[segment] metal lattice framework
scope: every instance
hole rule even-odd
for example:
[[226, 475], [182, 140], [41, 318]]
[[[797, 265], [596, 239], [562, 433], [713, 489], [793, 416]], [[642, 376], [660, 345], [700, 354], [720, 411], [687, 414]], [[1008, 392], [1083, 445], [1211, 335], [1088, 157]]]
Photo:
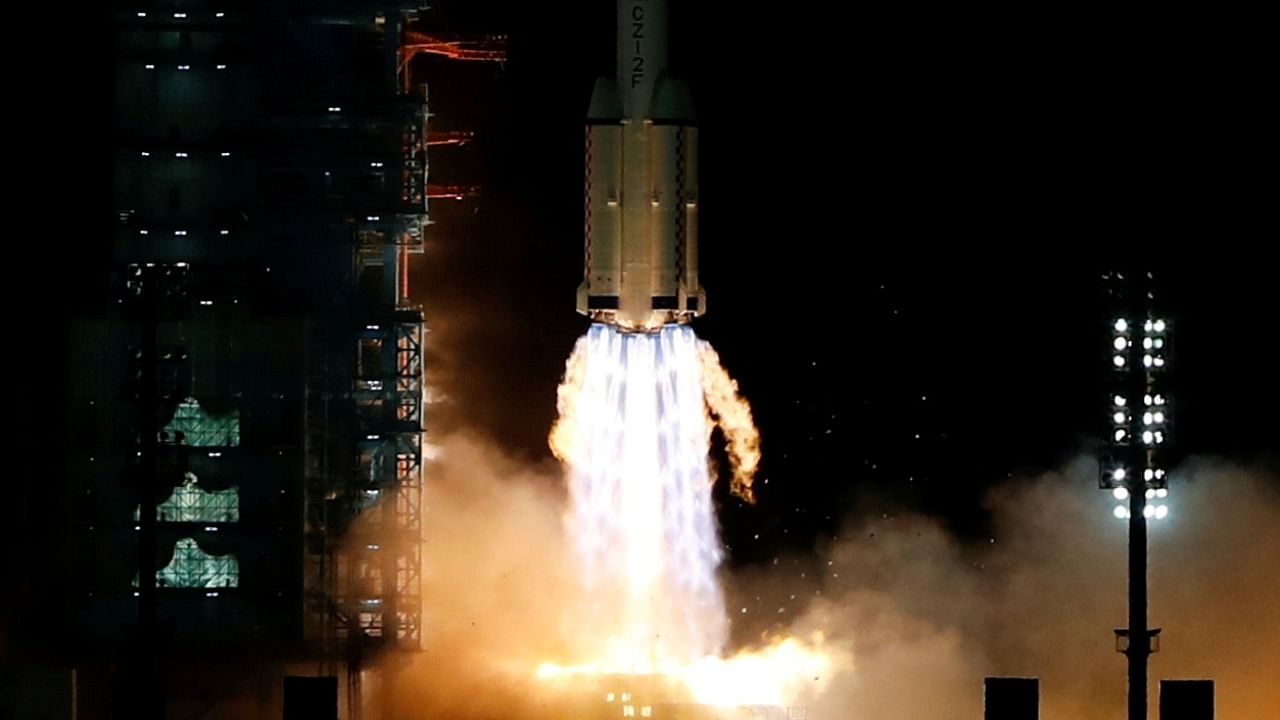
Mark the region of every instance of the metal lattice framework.
[[[421, 310], [408, 304], [409, 255], [422, 252], [427, 218], [427, 113], [424, 89], [422, 104], [408, 104], [400, 135], [404, 184], [393, 190], [395, 211], [363, 215], [354, 227], [353, 270], [357, 278], [373, 278], [374, 297], [366, 297], [364, 310], [351, 334], [313, 328], [308, 375], [308, 425], [313, 428], [327, 428], [324, 433], [308, 430], [308, 471], [311, 500], [308, 521], [316, 540], [309, 564], [309, 623], [324, 642], [337, 641], [350, 648], [369, 643], [413, 650], [420, 646], [421, 597], [420, 593], [423, 400], [423, 316]], [[339, 360], [322, 368], [318, 362], [322, 356]], [[341, 357], [354, 363], [343, 368]], [[355, 443], [343, 447], [346, 437]]]
[[339, 562], [339, 596], [349, 627], [339, 630], [339, 636], [348, 636], [355, 629], [367, 637], [381, 637], [403, 647], [416, 647], [420, 641], [421, 596], [420, 591], [423, 395], [422, 314], [418, 311], [401, 307], [388, 321], [366, 325], [358, 335], [358, 368], [355, 393], [361, 436], [358, 448], [359, 501], [363, 507], [357, 532], [375, 540], [351, 542]]
[[397, 73], [401, 87], [406, 89], [412, 86], [413, 80], [411, 69], [413, 59], [420, 54], [431, 54], [457, 61], [505, 63], [507, 52], [507, 38], [503, 35], [489, 35], [471, 38], [446, 37], [426, 32], [417, 27], [405, 29], [400, 39], [399, 56], [397, 60]]
[[397, 420], [401, 432], [396, 433], [394, 529], [399, 539], [392, 562], [395, 580], [394, 591], [398, 598], [396, 609], [397, 640], [416, 645], [420, 643], [421, 615], [421, 548], [422, 526], [421, 507], [423, 474], [422, 453], [424, 418], [423, 358], [422, 345], [424, 330], [422, 313], [413, 311], [402, 311], [396, 326]]
[[345, 222], [350, 222], [353, 284], [351, 309], [308, 325], [305, 434], [307, 553], [305, 573], [306, 637], [321, 644], [323, 658], [353, 658], [381, 648], [417, 649], [420, 645], [421, 609], [420, 585], [423, 404], [422, 310], [409, 304], [409, 256], [423, 252], [430, 199], [428, 145], [465, 142], [466, 134], [430, 136], [426, 86], [413, 83], [402, 51], [404, 26], [413, 14], [388, 13], [382, 27], [391, 93], [376, 105], [341, 102], [343, 123], [366, 129], [360, 140], [377, 151], [360, 158], [362, 172], [384, 178], [372, 190], [352, 199]]

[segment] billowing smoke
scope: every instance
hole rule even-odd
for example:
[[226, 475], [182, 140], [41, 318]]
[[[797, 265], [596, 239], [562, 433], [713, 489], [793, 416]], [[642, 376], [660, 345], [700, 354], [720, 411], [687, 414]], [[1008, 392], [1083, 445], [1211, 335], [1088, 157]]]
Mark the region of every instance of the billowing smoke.
[[[1111, 517], [1111, 495], [1096, 488], [1095, 463], [1083, 458], [1061, 472], [1009, 483], [989, 492], [994, 534], [980, 542], [960, 542], [933, 519], [901, 512], [849, 518], [837, 541], [813, 554], [763, 569], [739, 571], [728, 579], [731, 608], [748, 596], [789, 610], [776, 618], [795, 618], [758, 629], [762, 634], [825, 635], [828, 648], [853, 656], [818, 696], [804, 697], [813, 720], [945, 720], [980, 717], [984, 675], [1040, 676], [1044, 720], [1089, 720], [1122, 716], [1126, 660], [1114, 651], [1111, 630], [1126, 623], [1126, 539], [1124, 523]], [[578, 570], [564, 539], [565, 483], [559, 466], [528, 467], [480, 441], [456, 435], [442, 439], [427, 491], [424, 653], [403, 664], [383, 662], [389, 702], [422, 718], [543, 718], [564, 712], [533, 676], [539, 662], [549, 657], [572, 657], [583, 649], [577, 622]], [[1151, 664], [1153, 708], [1159, 678], [1215, 678], [1220, 720], [1258, 720], [1280, 709], [1280, 688], [1272, 677], [1280, 662], [1280, 570], [1280, 479], [1272, 472], [1195, 459], [1174, 474], [1168, 519], [1152, 525], [1151, 618], [1165, 642]]]
[[[1095, 463], [1086, 457], [1057, 473], [1008, 482], [987, 496], [995, 530], [991, 538], [960, 542], [936, 520], [901, 510], [847, 518], [838, 540], [805, 556], [724, 574], [736, 637], [789, 635], [806, 640], [820, 631], [834, 656], [851, 656], [821, 694], [805, 698], [813, 720], [946, 720], [981, 717], [982, 678], [988, 674], [1040, 676], [1044, 720], [1091, 720], [1122, 717], [1126, 659], [1113, 651], [1112, 630], [1126, 622], [1126, 540], [1124, 523], [1111, 517], [1112, 497], [1096, 488]], [[447, 391], [448, 432], [433, 424], [438, 456], [428, 467], [425, 500], [424, 653], [414, 656], [389, 656], [378, 663], [385, 703], [402, 716], [464, 720], [566, 717], [562, 709], [533, 674], [542, 660], [581, 656], [578, 564], [565, 539], [567, 484], [561, 465], [516, 459], [480, 436], [502, 436], [504, 447], [527, 447], [534, 441], [510, 443], [504, 432], [518, 424], [533, 441], [547, 431], [556, 398], [546, 391], [545, 410], [534, 411], [528, 397], [512, 407], [499, 370], [440, 360], [441, 347], [456, 345], [464, 314], [437, 310], [433, 318], [433, 387]], [[1151, 659], [1152, 706], [1159, 678], [1206, 677], [1216, 679], [1219, 720], [1253, 720], [1280, 715], [1280, 686], [1273, 679], [1280, 655], [1280, 481], [1274, 471], [1201, 459], [1186, 463], [1173, 475], [1169, 518], [1151, 525], [1151, 623], [1164, 628], [1162, 651]], [[477, 403], [475, 388], [456, 379], [477, 376], [495, 388]], [[752, 604], [769, 610], [770, 621], [740, 632], [762, 614], [736, 612]], [[483, 362], [486, 352], [465, 348], [456, 355]], [[552, 378], [559, 368], [529, 370]]]
[[[834, 644], [852, 649], [857, 666], [809, 703], [809, 718], [899, 720], [981, 717], [982, 678], [987, 675], [1040, 676], [1043, 719], [1090, 720], [1123, 716], [1126, 659], [1115, 652], [1112, 629], [1126, 624], [1126, 524], [1111, 516], [1111, 496], [1096, 489], [1095, 464], [1084, 458], [1061, 472], [998, 487], [987, 496], [996, 531], [979, 543], [959, 543], [934, 520], [910, 514], [883, 514], [870, 518], [850, 518], [838, 540], [817, 557], [795, 560], [765, 574], [745, 573], [736, 578], [737, 596], [785, 607], [792, 595], [810, 598], [791, 631], [821, 628]], [[1280, 712], [1280, 687], [1271, 678], [1280, 662], [1280, 488], [1274, 473], [1196, 459], [1177, 472], [1171, 492], [1169, 518], [1151, 525], [1151, 623], [1163, 629], [1163, 649], [1151, 661], [1151, 703], [1155, 708], [1159, 678], [1215, 678], [1220, 720], [1254, 720]]]
[[539, 705], [534, 669], [544, 659], [574, 652], [573, 599], [577, 591], [576, 573], [562, 538], [563, 487], [558, 466], [531, 467], [481, 439], [457, 434], [437, 440], [437, 459], [430, 464], [424, 500], [423, 653], [382, 659], [380, 665], [386, 704], [396, 713], [425, 718], [500, 719], [550, 717], [550, 710]]

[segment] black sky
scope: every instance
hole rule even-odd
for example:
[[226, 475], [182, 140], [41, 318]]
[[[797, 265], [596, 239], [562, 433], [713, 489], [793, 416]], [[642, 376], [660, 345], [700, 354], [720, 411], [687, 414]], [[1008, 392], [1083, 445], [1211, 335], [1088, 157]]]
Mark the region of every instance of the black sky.
[[[692, 83], [701, 131], [702, 269], [711, 312], [696, 327], [715, 346], [753, 404], [765, 439], [760, 506], [746, 509], [726, 498], [721, 516], [737, 562], [763, 561], [782, 548], [805, 548], [848, 513], [892, 506], [937, 514], [967, 535], [983, 531], [982, 493], [1008, 478], [1049, 470], [1092, 448], [1104, 414], [1098, 273], [1117, 262], [1148, 262], [1161, 271], [1175, 336], [1177, 436], [1181, 453], [1216, 454], [1241, 462], [1275, 462], [1277, 384], [1269, 328], [1276, 310], [1262, 139], [1264, 120], [1250, 44], [1217, 18], [1086, 10], [848, 9], [833, 4], [755, 6], [674, 2], [672, 70]], [[475, 127], [481, 138], [466, 156], [486, 189], [476, 206], [439, 216], [442, 244], [428, 294], [473, 320], [462, 337], [469, 420], [516, 452], [543, 457], [558, 373], [584, 323], [572, 310], [581, 271], [582, 121], [594, 77], [612, 72], [612, 2], [555, 4], [452, 3], [441, 16], [458, 27], [500, 27], [511, 37], [510, 60], [501, 70], [440, 71], [432, 89], [439, 121]]]
[[[698, 323], [752, 402], [765, 439], [760, 506], [745, 509], [726, 499], [721, 517], [736, 562], [762, 561], [781, 548], [805, 548], [846, 514], [887, 504], [938, 514], [966, 534], [982, 532], [981, 493], [1012, 475], [1049, 469], [1090, 448], [1102, 414], [1096, 272], [1118, 259], [1150, 258], [1163, 271], [1177, 334], [1177, 437], [1182, 452], [1218, 454], [1242, 462], [1276, 462], [1274, 319], [1274, 150], [1266, 137], [1266, 85], [1244, 19], [1070, 8], [1004, 10], [799, 3], [760, 5], [673, 1], [672, 72], [691, 81], [701, 127], [702, 269], [711, 312]], [[543, 458], [558, 374], [585, 321], [572, 310], [582, 262], [582, 123], [593, 79], [612, 72], [613, 2], [501, 3], [490, 0], [441, 0], [436, 14], [445, 29], [508, 33], [511, 58], [502, 68], [423, 61], [438, 126], [475, 129], [476, 144], [432, 157], [435, 179], [483, 184], [478, 200], [435, 210], [435, 244], [422, 261], [429, 315], [458, 328], [446, 359], [459, 373], [469, 423], [518, 454]], [[31, 142], [17, 143], [12, 167], [27, 169], [17, 207], [57, 209], [56, 239], [74, 250], [60, 267], [48, 264], [50, 235], [26, 235], [14, 267], [41, 268], [57, 291], [29, 288], [31, 273], [10, 283], [15, 308], [50, 308], [54, 323], [36, 322], [29, 347], [66, 355], [61, 318], [101, 300], [110, 222], [110, 65], [85, 59], [110, 52], [109, 37], [89, 32], [76, 53], [41, 53], [48, 63], [13, 86]], [[58, 394], [58, 378], [22, 385], [20, 408]], [[28, 430], [59, 427], [55, 402]], [[43, 476], [39, 456], [27, 454], [21, 468], [33, 479]], [[36, 55], [15, 45], [14, 68]], [[443, 414], [440, 431], [463, 420]]]

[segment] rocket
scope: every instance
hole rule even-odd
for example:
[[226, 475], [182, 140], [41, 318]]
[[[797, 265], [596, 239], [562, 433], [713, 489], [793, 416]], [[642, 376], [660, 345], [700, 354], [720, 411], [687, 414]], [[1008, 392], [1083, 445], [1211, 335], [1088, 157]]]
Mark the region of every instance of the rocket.
[[687, 322], [706, 311], [705, 295], [698, 281], [697, 228], [697, 132], [690, 93], [685, 83], [667, 75], [667, 17], [665, 0], [618, 0], [616, 77], [598, 79], [592, 92], [586, 126], [585, 217], [585, 278], [578, 291], [577, 311], [625, 332], [653, 332], [668, 324]]

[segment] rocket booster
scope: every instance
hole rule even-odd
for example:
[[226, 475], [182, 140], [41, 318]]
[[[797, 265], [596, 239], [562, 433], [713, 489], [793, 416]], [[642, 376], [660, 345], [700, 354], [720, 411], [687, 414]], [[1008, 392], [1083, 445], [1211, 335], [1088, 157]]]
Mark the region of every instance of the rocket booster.
[[578, 291], [577, 311], [625, 331], [652, 332], [667, 324], [687, 322], [706, 311], [705, 296], [698, 279], [697, 242], [697, 132], [688, 86], [667, 74], [667, 17], [665, 0], [618, 0], [616, 77], [596, 80], [588, 113], [586, 134], [585, 221], [585, 279]]

